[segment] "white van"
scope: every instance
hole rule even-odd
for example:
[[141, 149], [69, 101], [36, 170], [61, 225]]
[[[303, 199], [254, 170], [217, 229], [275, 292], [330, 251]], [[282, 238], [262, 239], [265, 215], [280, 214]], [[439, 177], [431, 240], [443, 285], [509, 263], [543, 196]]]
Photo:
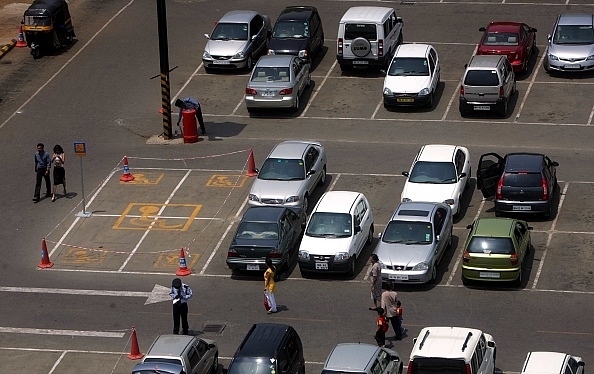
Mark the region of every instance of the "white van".
[[337, 59], [342, 71], [355, 67], [387, 67], [396, 48], [403, 40], [402, 30], [403, 26], [403, 18], [397, 17], [394, 9], [386, 7], [361, 6], [349, 8], [340, 21], [337, 42]]
[[418, 337], [413, 340], [413, 346], [408, 367], [407, 374], [418, 374], [438, 372], [452, 374], [492, 374], [495, 368], [496, 346], [492, 336], [477, 329], [458, 327], [424, 327]]
[[320, 273], [346, 273], [353, 276], [356, 268], [356, 261], [365, 245], [372, 243], [374, 230], [373, 217], [370, 205], [367, 199], [362, 193], [347, 191], [329, 191], [322, 196], [314, 208], [309, 219], [299, 248], [298, 263], [302, 274], [315, 272]]

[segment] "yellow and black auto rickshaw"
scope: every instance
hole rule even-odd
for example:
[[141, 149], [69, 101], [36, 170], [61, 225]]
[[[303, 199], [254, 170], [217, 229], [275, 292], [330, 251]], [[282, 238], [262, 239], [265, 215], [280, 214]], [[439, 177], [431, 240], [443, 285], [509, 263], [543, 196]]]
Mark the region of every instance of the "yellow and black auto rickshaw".
[[71, 20], [67, 2], [64, 0], [35, 0], [29, 8], [24, 12], [23, 27], [26, 41], [34, 58], [38, 58], [42, 56], [43, 52], [53, 49], [57, 49], [72, 42], [75, 35]]

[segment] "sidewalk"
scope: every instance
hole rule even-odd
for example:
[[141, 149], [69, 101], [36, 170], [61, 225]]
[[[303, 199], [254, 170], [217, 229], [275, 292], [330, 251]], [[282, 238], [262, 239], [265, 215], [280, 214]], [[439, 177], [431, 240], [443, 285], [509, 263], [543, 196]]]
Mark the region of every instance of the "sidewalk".
[[30, 3], [26, 3], [22, 0], [24, 2], [15, 2], [16, 0], [0, 0], [0, 47], [10, 43], [12, 39], [17, 39], [18, 37], [20, 23], [22, 20], [24, 11], [29, 7]]

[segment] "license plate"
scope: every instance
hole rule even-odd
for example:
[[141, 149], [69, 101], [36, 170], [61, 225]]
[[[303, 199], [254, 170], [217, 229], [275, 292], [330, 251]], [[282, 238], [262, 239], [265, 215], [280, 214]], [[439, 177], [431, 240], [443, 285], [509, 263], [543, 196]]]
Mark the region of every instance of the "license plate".
[[500, 278], [500, 273], [496, 272], [479, 272], [479, 277], [482, 278]]
[[226, 65], [230, 64], [230, 61], [226, 60], [213, 60], [213, 64], [218, 65]]
[[408, 275], [396, 274], [389, 274], [388, 277], [391, 280], [408, 280]]
[[250, 271], [256, 271], [260, 270], [260, 269], [259, 265], [247, 265], [247, 270]]
[[261, 96], [266, 97], [270, 97], [274, 96], [274, 92], [261, 92]]
[[368, 63], [368, 61], [353, 61], [353, 64], [356, 65], [367, 65]]
[[512, 206], [512, 209], [515, 211], [529, 211], [531, 210], [531, 206]]
[[412, 98], [397, 98], [397, 102], [414, 102], [414, 99]]
[[328, 270], [328, 263], [322, 262], [316, 262], [315, 265], [316, 270]]
[[474, 106], [474, 110], [483, 111], [489, 111], [490, 109], [490, 107], [488, 106]]
[[565, 66], [564, 64], [564, 69], [581, 69], [581, 65], [579, 64], [566, 64]]

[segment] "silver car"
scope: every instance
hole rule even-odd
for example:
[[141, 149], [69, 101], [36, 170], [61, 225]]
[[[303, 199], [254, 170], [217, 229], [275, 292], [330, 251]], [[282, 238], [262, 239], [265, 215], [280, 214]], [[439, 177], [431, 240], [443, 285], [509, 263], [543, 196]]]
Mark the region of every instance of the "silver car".
[[375, 345], [360, 343], [341, 343], [334, 347], [326, 360], [323, 368], [321, 374], [343, 374], [347, 373], [358, 374], [401, 374], [403, 369], [403, 364], [401, 359], [396, 351]]
[[228, 12], [217, 22], [215, 27], [210, 35], [204, 34], [208, 41], [203, 52], [202, 59], [206, 70], [217, 68], [233, 69], [235, 68], [240, 69], [244, 68], [249, 71], [252, 69], [254, 60], [258, 57], [261, 52], [267, 50], [268, 43], [270, 39], [272, 27], [269, 17], [250, 10], [237, 10]]
[[260, 58], [254, 67], [245, 91], [245, 101], [247, 110], [251, 112], [254, 108], [291, 108], [295, 111], [299, 109], [300, 101], [300, 96], [307, 87], [309, 87], [311, 80], [310, 67], [310, 63], [305, 60], [295, 56], [289, 55], [267, 55]]
[[437, 266], [444, 253], [451, 245], [453, 222], [451, 208], [445, 203], [411, 202], [402, 202], [392, 216], [383, 234], [380, 234], [381, 239], [375, 251], [379, 258], [381, 268], [382, 280], [397, 283], [420, 283], [435, 282], [437, 275]]
[[319, 142], [299, 141], [285, 141], [276, 145], [263, 164], [260, 170], [256, 170], [258, 175], [251, 188], [248, 198], [249, 206], [274, 205], [283, 205], [301, 209], [302, 214], [307, 214], [309, 196], [317, 185], [323, 185], [326, 180], [326, 155], [324, 147]]
[[546, 71], [590, 71], [594, 70], [594, 14], [560, 14], [557, 19], [552, 34], [548, 35], [549, 44], [547, 54], [543, 64]]

